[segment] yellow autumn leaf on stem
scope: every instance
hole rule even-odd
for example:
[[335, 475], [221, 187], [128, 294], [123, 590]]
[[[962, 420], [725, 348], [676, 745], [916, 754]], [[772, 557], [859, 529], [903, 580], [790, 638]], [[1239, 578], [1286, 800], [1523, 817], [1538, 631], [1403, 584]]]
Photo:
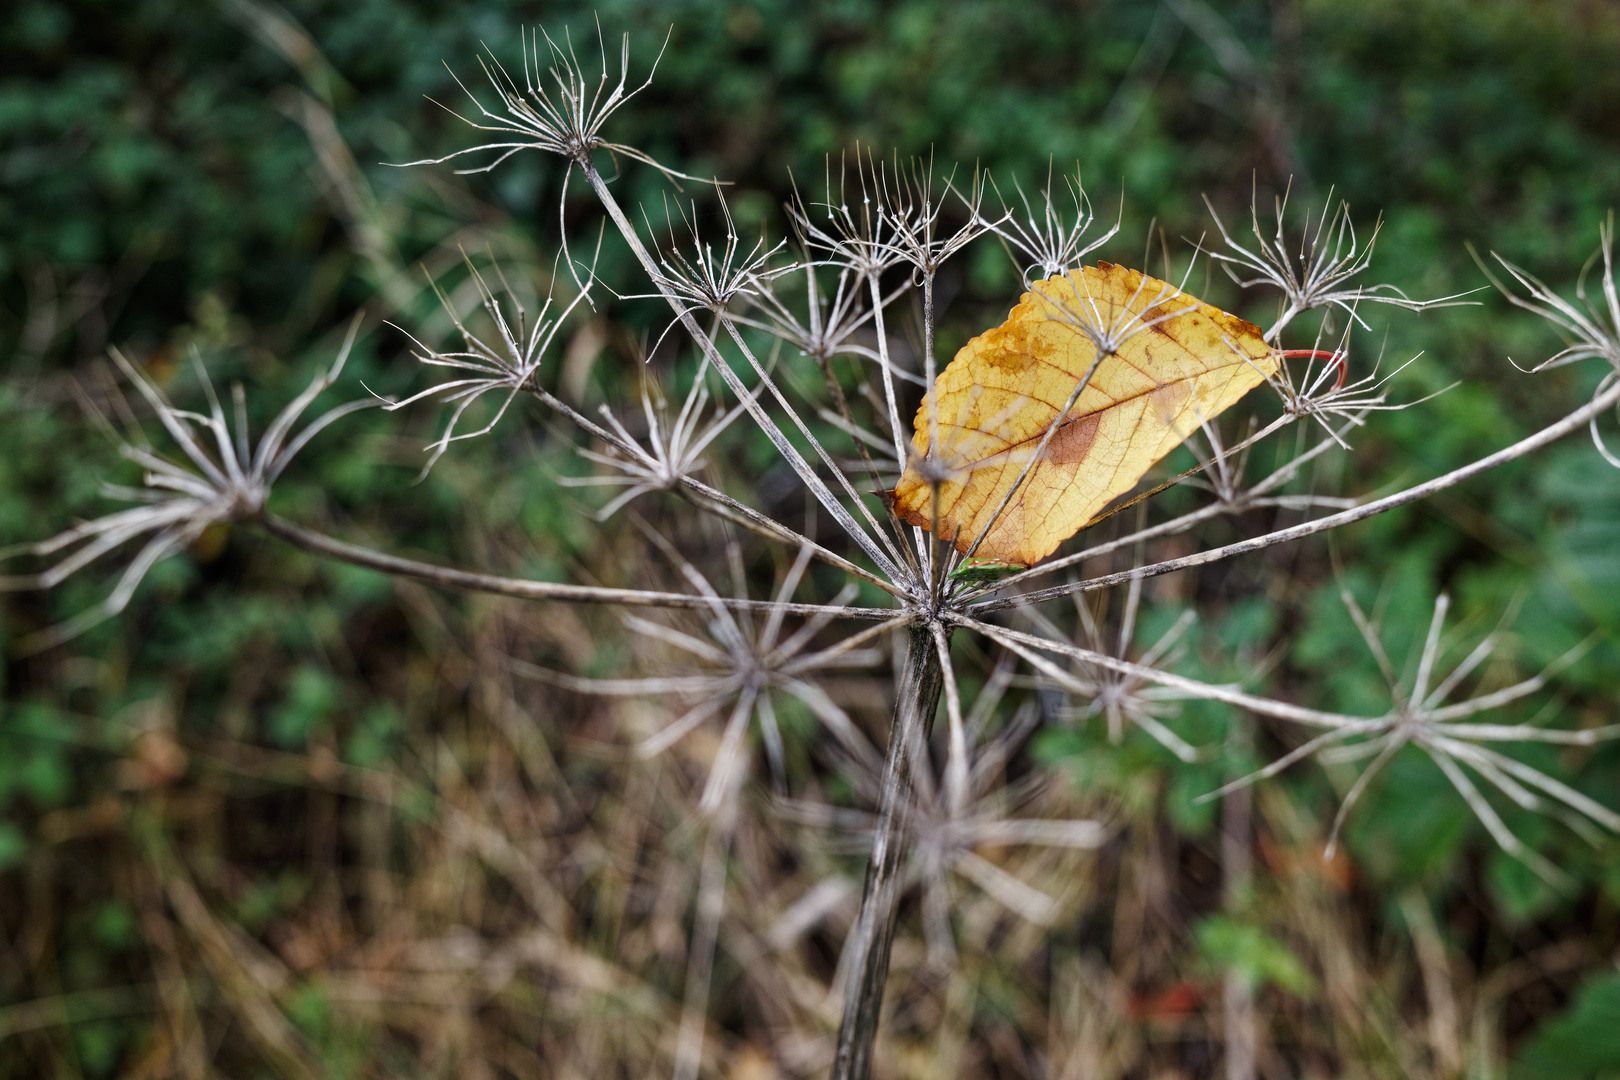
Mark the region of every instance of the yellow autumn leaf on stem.
[[[1027, 566], [1045, 557], [1089, 522], [1205, 421], [1221, 413], [1277, 370], [1278, 357], [1256, 326], [1191, 297], [1168, 283], [1117, 265], [1101, 263], [1036, 283], [1012, 311], [1007, 322], [969, 341], [941, 374], [917, 413], [910, 461], [892, 497], [896, 514], [985, 562]], [[938, 449], [931, 452], [930, 431], [937, 431]]]

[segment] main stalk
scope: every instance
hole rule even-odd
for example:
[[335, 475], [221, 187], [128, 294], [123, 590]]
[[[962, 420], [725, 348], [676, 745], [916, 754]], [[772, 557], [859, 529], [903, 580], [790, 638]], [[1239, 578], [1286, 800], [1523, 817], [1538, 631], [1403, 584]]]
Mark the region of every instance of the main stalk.
[[880, 809], [873, 833], [860, 911], [852, 935], [844, 1011], [830, 1080], [866, 1080], [870, 1073], [872, 1052], [879, 1023], [901, 890], [912, 799], [910, 778], [911, 754], [924, 752], [943, 689], [943, 674], [930, 627], [925, 621], [909, 628], [906, 664], [899, 687], [884, 768]]

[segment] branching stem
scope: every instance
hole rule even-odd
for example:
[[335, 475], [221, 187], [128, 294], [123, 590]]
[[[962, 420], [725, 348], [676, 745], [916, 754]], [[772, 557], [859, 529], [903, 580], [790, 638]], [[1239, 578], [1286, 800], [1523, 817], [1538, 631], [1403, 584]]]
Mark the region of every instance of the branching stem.
[[1620, 403], [1620, 382], [1615, 382], [1588, 403], [1557, 422], [1516, 443], [1434, 479], [1377, 500], [1334, 514], [1257, 537], [1178, 558], [1030, 593], [998, 598], [971, 606], [972, 612], [983, 613], [1020, 607], [1079, 592], [1095, 591], [1135, 580], [1204, 565], [1342, 527], [1419, 500], [1463, 482], [1523, 456], [1587, 426], [1594, 419]]
[[589, 158], [578, 163], [595, 195], [614, 222], [635, 257], [666, 299], [693, 340], [703, 351], [740, 403], [744, 403], [760, 428], [826, 509], [847, 533], [885, 573], [898, 580], [903, 578], [901, 569], [854, 520], [799, 452], [769, 418], [762, 407], [744, 385], [706, 334], [699, 328], [688, 307], [671, 291], [663, 274]]

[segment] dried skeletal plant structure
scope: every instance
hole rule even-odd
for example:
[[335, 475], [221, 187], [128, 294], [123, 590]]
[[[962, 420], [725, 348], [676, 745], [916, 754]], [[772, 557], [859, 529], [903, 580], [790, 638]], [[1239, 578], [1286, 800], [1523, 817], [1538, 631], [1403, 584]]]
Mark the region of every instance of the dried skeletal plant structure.
[[1313, 309], [1338, 310], [1362, 329], [1370, 328], [1358, 312], [1360, 304], [1384, 304], [1414, 312], [1461, 303], [1469, 293], [1423, 301], [1411, 299], [1391, 284], [1364, 285], [1356, 280], [1370, 268], [1381, 220], [1363, 242], [1358, 238], [1347, 200], [1334, 204], [1331, 189], [1312, 229], [1309, 210], [1296, 249], [1285, 233], [1288, 191], [1276, 198], [1274, 231], [1269, 235], [1261, 228], [1257, 194], [1251, 205], [1251, 230], [1256, 242], [1249, 248], [1234, 238], [1206, 196], [1206, 204], [1227, 250], [1210, 250], [1210, 257], [1220, 262], [1232, 280], [1243, 288], [1270, 287], [1279, 291], [1279, 316], [1265, 334], [1267, 340], [1277, 342], [1283, 330], [1298, 316]]
[[[1612, 370], [1603, 376], [1594, 392], [1594, 401], [1607, 397], [1620, 382], [1620, 292], [1614, 282], [1614, 216], [1612, 212], [1599, 230], [1599, 254], [1602, 260], [1601, 301], [1594, 301], [1587, 296], [1587, 279], [1592, 260], [1583, 269], [1578, 281], [1575, 301], [1568, 300], [1530, 273], [1493, 252], [1492, 256], [1527, 296], [1507, 287], [1492, 271], [1488, 264], [1473, 251], [1476, 263], [1509, 302], [1551, 323], [1565, 338], [1567, 347], [1528, 370], [1535, 373], [1593, 359], [1604, 361]], [[1609, 448], [1599, 428], [1600, 411], [1588, 421], [1594, 447], [1610, 465], [1620, 469], [1620, 455]]]
[[[631, 635], [680, 664], [605, 681], [542, 673], [582, 692], [668, 697], [672, 722], [639, 743], [642, 753], [658, 752], [704, 724], [721, 732], [703, 797], [703, 852], [674, 1075], [685, 1080], [700, 1070], [713, 964], [725, 910], [726, 857], [750, 779], [755, 732], [780, 782], [787, 753], [774, 705], [786, 694], [819, 720], [848, 779], [866, 858], [861, 904], [842, 946], [839, 1029], [826, 1054], [834, 1080], [869, 1076], [902, 896], [921, 888], [925, 938], [939, 963], [952, 956], [949, 910], [964, 883], [1032, 919], [1051, 911], [1051, 899], [985, 861], [984, 845], [1095, 846], [1107, 831], [1099, 824], [1034, 819], [1004, 765], [1035, 724], [1104, 722], [1115, 739], [1138, 727], [1184, 760], [1203, 753], [1173, 727], [1178, 701], [1212, 701], [1312, 734], [1297, 748], [1243, 783], [1265, 778], [1308, 756], [1367, 763], [1344, 795], [1342, 820], [1402, 747], [1427, 753], [1503, 848], [1556, 880], [1559, 871], [1509, 832], [1485, 787], [1521, 807], [1563, 812], [1583, 828], [1620, 826], [1614, 811], [1501, 749], [1523, 740], [1585, 745], [1620, 734], [1614, 726], [1570, 731], [1530, 724], [1483, 722], [1482, 715], [1540, 692], [1556, 672], [1457, 697], [1491, 652], [1488, 641], [1446, 670], [1442, 599], [1410, 682], [1390, 676], [1391, 709], [1376, 716], [1343, 715], [1179, 674], [1180, 624], [1140, 653], [1132, 650], [1145, 581], [1307, 540], [1439, 493], [1590, 427], [1620, 404], [1620, 315], [1606, 226], [1600, 304], [1570, 301], [1503, 261], [1528, 296], [1513, 301], [1568, 334], [1573, 343], [1542, 367], [1596, 358], [1610, 365], [1591, 400], [1526, 437], [1455, 470], [1373, 498], [1318, 494], [1311, 474], [1324, 454], [1345, 449], [1347, 432], [1384, 410], [1389, 374], [1350, 377], [1349, 336], [1285, 346], [1298, 315], [1336, 309], [1360, 327], [1369, 303], [1413, 311], [1461, 300], [1414, 301], [1387, 286], [1363, 286], [1373, 246], [1358, 239], [1344, 205], [1289, 242], [1279, 199], [1276, 231], [1244, 247], [1215, 219], [1226, 250], [1212, 253], [1247, 288], [1276, 293], [1281, 313], [1260, 344], [1277, 351], [1266, 422], [1197, 417], [1197, 468], [1168, 480], [1188, 492], [1193, 508], [1087, 534], [1032, 568], [974, 565], [972, 552], [1008, 510], [1096, 369], [1187, 301], [1182, 286], [1145, 278], [1127, 306], [1089, 294], [1079, 274], [1047, 314], [1094, 345], [1098, 361], [1054, 395], [1067, 398], [965, 554], [938, 536], [939, 489], [959, 463], [915, 456], [912, 441], [950, 421], [918, 400], [935, 382], [936, 274], [975, 243], [1005, 243], [1021, 272], [1070, 273], [1089, 251], [1090, 205], [1075, 179], [1073, 221], [1059, 212], [1049, 183], [1040, 211], [985, 213], [986, 180], [936, 181], [932, 163], [883, 164], [866, 150], [828, 166], [825, 202], [788, 206], [803, 258], [783, 261], [779, 244], [743, 245], [717, 184], [722, 233], [705, 239], [692, 202], [683, 247], [661, 243], [646, 218], [638, 229], [598, 167], [602, 156], [676, 173], [605, 133], [606, 122], [631, 99], [627, 48], [617, 78], [589, 76], [568, 45], [524, 37], [521, 83], [490, 58], [483, 67], [500, 103], [468, 120], [487, 139], [434, 163], [480, 154], [486, 172], [526, 148], [557, 155], [582, 176], [669, 320], [668, 334], [697, 357], [685, 396], [641, 370], [641, 420], [609, 408], [598, 422], [549, 392], [551, 347], [596, 281], [562, 251], [579, 290], [569, 305], [530, 316], [472, 272], [488, 334], [451, 309], [461, 348], [418, 347], [420, 361], [453, 377], [390, 408], [443, 400], [452, 412], [428, 464], [466, 437], [456, 426], [481, 395], [500, 394], [496, 420], [521, 396], [578, 432], [589, 483], [614, 488], [600, 516], [661, 491], [678, 493], [682, 512], [719, 518], [719, 533], [682, 529], [677, 536], [751, 536], [776, 548], [788, 568], [772, 598], [753, 598], [740, 571], [728, 593], [709, 584], [715, 570], [650, 525], [680, 584], [668, 590], [529, 580], [417, 561], [317, 533], [265, 510], [273, 480], [311, 436], [363, 403], [338, 407], [293, 435], [296, 419], [339, 374], [341, 359], [278, 417], [250, 453], [244, 422], [231, 427], [209, 389], [207, 415], [177, 410], [132, 366], [125, 369], [186, 459], [181, 464], [140, 445], [125, 452], [149, 471], [142, 506], [67, 531], [30, 549], [46, 557], [83, 545], [50, 569], [6, 586], [52, 586], [127, 541], [149, 536], [105, 605], [53, 631], [53, 641], [121, 609], [151, 565], [217, 522], [249, 523], [319, 556], [452, 588], [534, 600], [684, 612], [703, 620], [702, 632], [639, 613], [626, 622]], [[727, 470], [708, 467], [750, 423], [809, 509], [797, 527], [726, 488]], [[886, 646], [894, 653], [887, 729], [870, 733], [830, 699], [821, 678]], [[923, 473], [934, 529], [903, 523], [883, 491], [885, 477], [914, 466]], [[1155, 540], [1187, 534], [1220, 517], [1241, 537], [1154, 559]], [[1015, 700], [1033, 684], [1066, 702], [1050, 716]], [[902, 310], [921, 311], [916, 346], [895, 332]], [[1121, 550], [1140, 553], [1123, 569], [1088, 570]], [[1106, 594], [1122, 595], [1117, 628], [1100, 617]], [[834, 360], [853, 368], [860, 385], [847, 394]], [[731, 538], [706, 554], [736, 565]], [[1368, 643], [1387, 668], [1377, 632], [1362, 618]], [[977, 679], [986, 654], [1002, 658], [983, 685]], [[1057, 624], [1073, 603], [1076, 632]]]
[[[752, 313], [733, 313], [732, 317], [740, 324], [773, 334], [824, 368], [837, 356], [859, 357], [875, 362], [880, 358], [875, 350], [856, 337], [871, 321], [874, 311], [862, 303], [862, 283], [850, 266], [839, 266], [833, 289], [823, 287], [818, 274], [809, 270], [814, 265], [807, 255], [801, 261], [806, 295], [802, 313], [791, 297], [785, 297], [774, 290], [761, 290], [748, 294]], [[898, 372], [902, 377], [915, 381], [917, 377], [909, 372]]]
[[[662, 753], [702, 726], [721, 718], [723, 732], [700, 805], [708, 813], [716, 812], [725, 793], [737, 790], [736, 773], [744, 768], [750, 722], [757, 726], [773, 773], [779, 780], [786, 775], [785, 752], [772, 695], [782, 694], [799, 701], [849, 753], [868, 747], [849, 717], [814, 680], [821, 673], [872, 666], [884, 657], [872, 642], [881, 642], [891, 627], [886, 621], [828, 646], [813, 646], [856, 591], [852, 584], [790, 629], [786, 621], [790, 605], [803, 580], [813, 552], [803, 547], [786, 573], [776, 595], [757, 617], [725, 608], [720, 594], [695, 566], [654, 533], [654, 543], [665, 551], [684, 580], [701, 596], [712, 599], [703, 638], [643, 617], [626, 616], [626, 629], [648, 641], [676, 651], [690, 667], [677, 674], [640, 678], [590, 679], [521, 664], [518, 671], [585, 694], [663, 698], [679, 703], [680, 713], [665, 726], [636, 744], [636, 753], [646, 758]], [[733, 542], [727, 546], [735, 577], [742, 578], [740, 549]]]
[[1458, 700], [1451, 700], [1503, 643], [1500, 633], [1489, 634], [1445, 672], [1444, 624], [1451, 600], [1443, 593], [1437, 598], [1428, 631], [1416, 656], [1409, 681], [1400, 678], [1383, 644], [1379, 628], [1346, 589], [1341, 596], [1386, 682], [1392, 706], [1385, 715], [1369, 718], [1322, 712], [1300, 716], [1297, 722], [1322, 732], [1262, 769], [1206, 796], [1212, 798], [1272, 776], [1313, 755], [1330, 765], [1367, 761], [1346, 790], [1328, 836], [1327, 853], [1331, 858], [1346, 819], [1369, 786], [1398, 752], [1409, 746], [1429, 756], [1503, 850], [1526, 863], [1551, 884], [1567, 885], [1567, 875], [1515, 836], [1469, 776], [1470, 771], [1518, 806], [1529, 811], [1554, 811], [1581, 834], [1596, 842], [1592, 824], [1620, 832], [1620, 815], [1560, 781], [1495, 749], [1494, 745], [1537, 742], [1571, 746], [1591, 746], [1620, 735], [1620, 724], [1569, 731], [1530, 724], [1492, 724], [1475, 719], [1545, 689], [1554, 675], [1588, 651], [1590, 640], [1533, 676]]
[[666, 399], [654, 380], [644, 377], [641, 396], [645, 435], [638, 439], [612, 409], [604, 405], [599, 411], [603, 421], [617, 438], [602, 451], [580, 449], [580, 456], [606, 471], [587, 477], [559, 477], [559, 482], [568, 487], [602, 487], [623, 489], [597, 511], [596, 518], [603, 522], [640, 496], [663, 491], [676, 491], [686, 478], [693, 477], [707, 466], [704, 454], [744, 411], [743, 404], [727, 410], [718, 405], [710, 412], [711, 400], [705, 364], [700, 366], [677, 414], [671, 417]]
[[[429, 281], [464, 344], [460, 350], [438, 350], [427, 347], [406, 331], [417, 346], [416, 359], [426, 367], [450, 370], [453, 377], [400, 400], [384, 400], [383, 407], [392, 412], [436, 396], [454, 406], [440, 438], [432, 444], [422, 472], [427, 473], [453, 442], [487, 434], [497, 425], [519, 393], [538, 391], [537, 372], [569, 315], [590, 296], [588, 281], [558, 315], [548, 318], [554, 300], [549, 296], [533, 319], [502, 278], [508, 305], [503, 304], [470, 259], [464, 260], [493, 333], [474, 334], [437, 283]], [[480, 428], [457, 434], [457, 426], [468, 409], [489, 392], [503, 394], [494, 416]]]
[[232, 385], [234, 428], [200, 359], [194, 357], [194, 367], [209, 405], [206, 415], [176, 407], [150, 377], [115, 348], [110, 354], [174, 443], [180, 457], [161, 455], [130, 422], [128, 440], [119, 440], [121, 455], [144, 469], [143, 487], [103, 484], [105, 496], [139, 505], [76, 525], [49, 539], [0, 552], [0, 558], [24, 554], [51, 556], [66, 552], [51, 568], [35, 574], [0, 577], [0, 590], [48, 589], [136, 539], [146, 538], [103, 603], [33, 636], [24, 645], [30, 651], [61, 644], [123, 611], [154, 564], [198, 540], [209, 527], [254, 519], [262, 513], [274, 482], [309, 441], [332, 423], [374, 403], [360, 400], [336, 406], [295, 432], [294, 427], [317, 398], [338, 379], [352, 349], [361, 321], [355, 318], [335, 360], [274, 418], [255, 444], [248, 424], [246, 396], [241, 384]]
[[[1179, 703], [1189, 696], [1181, 690], [1152, 683], [1139, 674], [1100, 667], [1075, 658], [1065, 669], [1048, 661], [1034, 660], [1040, 684], [1069, 700], [1060, 713], [1066, 721], [1083, 723], [1096, 717], [1104, 717], [1110, 741], [1120, 743], [1128, 727], [1138, 727], [1185, 763], [1196, 761], [1200, 753], [1163, 722], [1179, 713]], [[1126, 658], [1133, 642], [1140, 606], [1141, 578], [1128, 585], [1116, 639], [1110, 642], [1106, 627], [1085, 597], [1073, 598], [1081, 637], [1095, 651]], [[1134, 662], [1144, 669], [1168, 670], [1181, 658], [1183, 637], [1197, 617], [1193, 610], [1184, 611]], [[1036, 609], [1024, 613], [1045, 636], [1060, 640], [1067, 637], [1044, 612]]]
[[[648, 697], [678, 702], [679, 713], [656, 732], [638, 741], [634, 751], [644, 758], [663, 753], [704, 725], [720, 721], [721, 733], [699, 805], [708, 819], [697, 896], [698, 923], [691, 938], [684, 1009], [675, 1058], [676, 1076], [694, 1076], [700, 1063], [705, 1010], [720, 922], [724, 913], [725, 867], [738, 810], [737, 798], [746, 775], [750, 726], [757, 728], [778, 785], [786, 782], [785, 750], [774, 699], [777, 694], [794, 699], [818, 720], [845, 753], [871, 772], [882, 764], [849, 717], [815, 680], [825, 673], [871, 666], [883, 657], [870, 643], [882, 640], [894, 624], [881, 623], [824, 647], [814, 645], [856, 590], [852, 584], [795, 627], [787, 625], [787, 611], [808, 567], [813, 551], [802, 547], [784, 577], [773, 603], [757, 618], [731, 611], [720, 603], [720, 594], [700, 571], [661, 537], [649, 534], [697, 594], [712, 600], [703, 637], [648, 619], [627, 615], [624, 625], [634, 634], [683, 658], [683, 669], [663, 676], [593, 680], [517, 662], [515, 670], [543, 681], [592, 695]], [[726, 544], [738, 588], [744, 581], [739, 547]]]
[[[1015, 253], [1015, 259], [1029, 259], [1022, 271], [1026, 289], [1036, 281], [1068, 273], [1084, 264], [1085, 258], [1110, 240], [1120, 231], [1121, 219], [1093, 240], [1085, 238], [1096, 220], [1078, 169], [1073, 180], [1063, 177], [1072, 206], [1071, 221], [1054, 187], [1051, 170], [1039, 196], [1040, 210], [1037, 214], [1017, 177], [1013, 182], [1023, 214], [996, 190], [1005, 212], [998, 221], [982, 220], [983, 227], [992, 232]], [[1123, 198], [1120, 207], [1120, 219], [1123, 214]]]
[[[957, 949], [951, 922], [958, 889], [976, 889], [1011, 913], [1036, 924], [1047, 925], [1060, 909], [1057, 899], [986, 858], [982, 852], [1024, 847], [1092, 851], [1107, 841], [1111, 830], [1098, 820], [1019, 816], [1026, 810], [1036, 809], [1052, 778], [1044, 773], [1008, 783], [1005, 767], [1043, 720], [1040, 707], [1031, 700], [1003, 718], [999, 730], [989, 731], [1016, 670], [1009, 653], [992, 671], [965, 721], [965, 745], [973, 763], [969, 772], [938, 771], [927, 747], [915, 744], [910, 755], [911, 843], [901, 889], [919, 894], [929, 967], [947, 974], [956, 963]], [[837, 770], [867, 807], [834, 807], [827, 804], [782, 799], [778, 805], [785, 819], [815, 828], [860, 850], [868, 846], [877, 819], [870, 809], [882, 801], [882, 777], [870, 750], [839, 743], [835, 754], [844, 756]]]
[[525, 149], [557, 154], [571, 162], [587, 162], [597, 150], [647, 164], [672, 178], [695, 179], [666, 167], [634, 147], [608, 140], [602, 131], [610, 117], [651, 85], [658, 63], [657, 59], [642, 84], [628, 90], [630, 49], [628, 33], [622, 37], [619, 75], [615, 84], [611, 78], [604, 38], [600, 39], [600, 74], [594, 81], [579, 61], [570, 36], [559, 42], [543, 31], [523, 33], [521, 43], [523, 82], [521, 87], [491, 51], [478, 61], [498, 100], [497, 110], [487, 109], [450, 68], [451, 75], [479, 112], [476, 121], [447, 108], [457, 119], [496, 138], [441, 158], [408, 163], [412, 165], [439, 164], [472, 154], [490, 157], [485, 163], [457, 170], [463, 173], [488, 173]]

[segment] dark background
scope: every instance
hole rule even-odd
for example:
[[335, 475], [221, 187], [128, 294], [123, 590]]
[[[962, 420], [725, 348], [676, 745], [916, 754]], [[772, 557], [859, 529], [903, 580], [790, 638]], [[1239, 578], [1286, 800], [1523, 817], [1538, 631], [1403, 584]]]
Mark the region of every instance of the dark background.
[[[689, 173], [727, 179], [737, 220], [779, 238], [792, 183], [811, 193], [855, 144], [1036, 184], [1078, 161], [1100, 217], [1124, 221], [1106, 256], [1137, 265], [1152, 222], [1177, 260], [1211, 227], [1203, 196], [1235, 227], [1290, 182], [1297, 211], [1346, 198], [1365, 241], [1381, 216], [1374, 275], [1421, 298], [1485, 284], [1464, 244], [1500, 252], [1570, 293], [1620, 187], [1620, 10], [1609, 4], [1350, 0], [1216, 4], [1047, 3], [431, 4], [376, 0], [261, 7], [227, 3], [19, 3], [0, 17], [0, 544], [36, 539], [105, 508], [97, 482], [135, 477], [75, 405], [73, 386], [106, 401], [105, 348], [117, 344], [187, 401], [186, 351], [198, 348], [218, 380], [243, 379], [260, 425], [330, 357], [352, 311], [370, 313], [342, 393], [424, 386], [389, 320], [420, 327], [435, 310], [417, 263], [450, 274], [464, 245], [545, 279], [563, 221], [595, 242], [589, 195], [550, 158], [523, 154], [489, 177], [388, 166], [469, 146], [466, 128], [423, 96], [466, 109], [444, 61], [472, 86], [481, 41], [513, 68], [520, 23], [568, 33], [584, 58], [628, 30], [636, 83], [669, 33], [654, 84], [611, 122], [608, 135]], [[453, 806], [515, 836], [494, 761], [523, 759], [523, 796], [559, 808], [541, 864], [585, 910], [577, 941], [679, 996], [679, 948], [624, 961], [589, 850], [634, 809], [615, 764], [578, 749], [578, 738], [613, 741], [599, 706], [492, 675], [508, 652], [606, 674], [623, 655], [612, 623], [581, 615], [576, 636], [491, 602], [445, 596], [309, 560], [263, 537], [219, 530], [153, 572], [126, 614], [61, 648], [6, 658], [0, 728], [0, 1076], [184, 1075], [200, 1055], [223, 1076], [297, 1073], [253, 1010], [271, 1007], [331, 1075], [436, 1075], [474, 1066], [523, 1075], [522, 1060], [338, 1001], [392, 917], [395, 942], [440, 941], [449, 926], [495, 935], [512, 886], [491, 881], [476, 909], [434, 898], [430, 883], [470, 871], [439, 847]], [[1310, 1076], [1417, 1075], [1398, 1047], [1425, 1042], [1424, 1001], [1399, 898], [1430, 902], [1449, 952], [1468, 1045], [1538, 1076], [1612, 1075], [1620, 1064], [1612, 1020], [1620, 863], [1612, 836], [1594, 846], [1544, 816], [1508, 813], [1509, 824], [1580, 883], [1562, 896], [1496, 849], [1437, 771], [1401, 757], [1349, 826], [1349, 871], [1329, 872], [1333, 917], [1363, 981], [1335, 984], [1314, 958], [1321, 940], [1283, 885], [1267, 885], [1269, 937], [1320, 973], [1306, 985], [1263, 965], [1266, 1008], [1293, 1067]], [[1464, 633], [1482, 634], [1513, 608], [1508, 661], [1525, 675], [1591, 636], [1595, 647], [1518, 712], [1568, 727], [1616, 723], [1620, 662], [1620, 477], [1577, 438], [1440, 497], [1368, 522], [1309, 552], [1201, 581], [1196, 597], [1205, 618], [1192, 663], [1224, 678], [1284, 642], [1269, 690], [1349, 711], [1378, 711], [1383, 684], [1337, 597], [1341, 586], [1386, 605], [1387, 642], [1398, 659], [1423, 632], [1436, 591], [1450, 589]], [[276, 493], [280, 513], [385, 547], [512, 573], [610, 581], [634, 539], [602, 541], [547, 457], [548, 428], [527, 410], [413, 483], [439, 416], [366, 413], [316, 442]], [[1485, 291], [1480, 306], [1378, 318], [1358, 357], [1419, 358], [1391, 386], [1397, 401], [1461, 384], [1413, 411], [1376, 416], [1346, 464], [1346, 491], [1365, 492], [1439, 473], [1523, 436], [1584, 400], [1602, 372], [1594, 364], [1531, 376], [1515, 371], [1557, 351], [1556, 336]], [[1229, 756], [1184, 769], [1150, 747], [1059, 732], [1035, 748], [1093, 794], [1116, 792], [1190, 895], [1216, 844], [1211, 807], [1192, 804], [1232, 767]], [[637, 334], [661, 329], [656, 306], [625, 300], [580, 321], [557, 379], [578, 401], [622, 400]], [[1005, 316], [1018, 276], [999, 249], [983, 243], [946, 276], [943, 353]], [[1225, 963], [1193, 930], [1209, 909], [1189, 899], [1167, 925], [1164, 961], [1130, 988], [1143, 1000]], [[100, 600], [111, 578], [87, 572], [53, 593], [7, 596], [0, 631], [10, 643]], [[1118, 1074], [1207, 1076], [1196, 1006]], [[1335, 804], [1320, 767], [1306, 765], [1261, 803], [1262, 832], [1282, 838], [1288, 811], [1320, 826]], [[1613, 806], [1620, 751], [1525, 754]], [[550, 1010], [566, 1043], [596, 1014], [500, 999], [465, 1011], [549, 1059], [513, 1015]], [[215, 953], [248, 940], [277, 957], [290, 979], [255, 998]], [[618, 197], [662, 222], [668, 183], [626, 162]], [[1268, 309], [1215, 274], [1200, 295], [1261, 320]], [[1014, 983], [982, 1015], [1044, 1009], [1047, 990]], [[627, 255], [609, 242], [602, 261], [608, 283], [631, 287]], [[742, 446], [735, 484], [770, 492]], [[1334, 985], [1376, 995], [1352, 1020]], [[592, 1059], [637, 1072], [635, 1043]], [[1102, 868], [1095, 888], [1132, 896], [1126, 875]], [[746, 1008], [715, 1014], [747, 1043]], [[367, 866], [393, 879], [381, 901]]]

